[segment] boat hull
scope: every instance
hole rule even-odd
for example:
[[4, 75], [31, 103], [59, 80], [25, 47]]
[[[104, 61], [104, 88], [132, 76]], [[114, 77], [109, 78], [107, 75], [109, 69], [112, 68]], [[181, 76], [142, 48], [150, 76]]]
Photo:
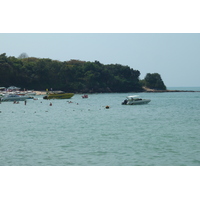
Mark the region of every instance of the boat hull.
[[1, 101], [24, 101], [30, 97], [26, 96], [10, 96], [8, 97], [3, 97], [2, 96]]
[[132, 101], [128, 101], [126, 105], [136, 105], [147, 104], [152, 100], [146, 99], [142, 99], [144, 100]]
[[42, 98], [44, 99], [69, 99], [74, 96], [74, 93], [65, 93], [61, 94], [49, 94], [46, 96]]
[[138, 96], [136, 95], [134, 96], [128, 96], [127, 99], [124, 100], [124, 102], [122, 102], [122, 105], [135, 105], [148, 104], [151, 100], [150, 99], [146, 99], [138, 98]]

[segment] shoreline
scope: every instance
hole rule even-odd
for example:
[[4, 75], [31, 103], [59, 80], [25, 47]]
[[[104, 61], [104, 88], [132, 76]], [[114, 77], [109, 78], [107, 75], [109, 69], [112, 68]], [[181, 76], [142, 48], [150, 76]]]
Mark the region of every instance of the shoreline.
[[33, 91], [37, 94], [35, 95], [46, 95], [46, 91]]
[[152, 89], [144, 87], [143, 86], [144, 92], [151, 93], [157, 93], [172, 92], [200, 92], [200, 91], [190, 90], [160, 90]]
[[[144, 89], [143, 93], [160, 93], [175, 92], [200, 92], [200, 91], [190, 90], [160, 90], [152, 89], [144, 87], [142, 88]], [[37, 94], [35, 95], [46, 95], [46, 91], [33, 91]], [[76, 93], [79, 94], [85, 94], [83, 93]], [[76, 94], [75, 92], [74, 94]]]
[[[200, 92], [199, 90], [167, 90], [169, 89], [165, 90], [161, 90], [153, 89], [145, 87], [143, 87], [143, 91], [140, 92], [143, 93], [159, 93], [174, 92]], [[36, 90], [38, 91], [33, 91], [37, 94], [35, 95], [47, 95], [47, 92], [43, 90], [43, 91]], [[77, 92], [77, 93], [75, 92], [74, 94], [86, 94], [84, 93], [91, 94], [96, 94], [94, 93], [98, 94], [98, 92], [94, 92], [90, 93], [92, 92], [87, 92], [83, 93]], [[112, 92], [109, 92], [109, 93], [113, 93]], [[99, 92], [102, 93], [104, 92]], [[114, 93], [115, 93], [117, 92], [113, 92]], [[107, 93], [106, 91], [105, 93]]]

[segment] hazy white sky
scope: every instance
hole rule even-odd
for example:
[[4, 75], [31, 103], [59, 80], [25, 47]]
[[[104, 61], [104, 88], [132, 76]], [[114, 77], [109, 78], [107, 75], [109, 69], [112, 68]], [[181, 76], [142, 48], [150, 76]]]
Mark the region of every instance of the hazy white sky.
[[200, 86], [200, 80], [199, 76], [200, 72], [200, 34], [196, 33], [188, 34], [190, 33], [130, 33], [52, 33], [9, 33], [0, 33], [0, 53], [5, 53], [9, 56], [13, 56], [18, 57], [23, 52], [27, 53], [30, 57], [48, 58], [62, 61], [66, 61], [72, 59], [77, 59], [87, 61], [93, 61], [97, 60], [104, 64], [116, 63], [130, 66], [131, 68], [139, 70], [141, 73], [141, 80], [148, 73], [152, 73], [156, 72], [160, 74], [167, 87], [178, 86]]

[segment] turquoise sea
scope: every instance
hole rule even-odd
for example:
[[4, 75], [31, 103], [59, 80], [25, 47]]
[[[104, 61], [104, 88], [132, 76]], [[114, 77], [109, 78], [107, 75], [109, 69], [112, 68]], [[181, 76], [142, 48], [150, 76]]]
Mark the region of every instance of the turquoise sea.
[[[38, 96], [38, 100], [27, 100], [26, 106], [23, 101], [16, 105], [11, 102], [1, 102], [0, 107], [0, 165], [3, 166], [200, 166], [200, 92], [171, 92], [167, 93], [137, 93], [140, 97], [151, 99], [150, 103], [146, 105], [134, 105], [136, 106], [120, 105], [127, 95], [135, 95], [135, 93], [89, 94], [89, 99], [82, 99], [81, 94], [75, 94], [73, 98], [68, 100], [43, 100], [42, 96]], [[171, 89], [188, 89], [200, 91], [200, 88], [168, 88]], [[104, 109], [108, 105], [110, 109]], [[52, 106], [49, 105], [51, 101]]]

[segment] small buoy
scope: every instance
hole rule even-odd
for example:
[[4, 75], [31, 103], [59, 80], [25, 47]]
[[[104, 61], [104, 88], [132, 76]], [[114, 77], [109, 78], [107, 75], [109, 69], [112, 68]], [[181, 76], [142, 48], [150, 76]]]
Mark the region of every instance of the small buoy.
[[109, 106], [108, 105], [104, 108], [109, 109]]

